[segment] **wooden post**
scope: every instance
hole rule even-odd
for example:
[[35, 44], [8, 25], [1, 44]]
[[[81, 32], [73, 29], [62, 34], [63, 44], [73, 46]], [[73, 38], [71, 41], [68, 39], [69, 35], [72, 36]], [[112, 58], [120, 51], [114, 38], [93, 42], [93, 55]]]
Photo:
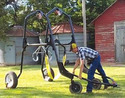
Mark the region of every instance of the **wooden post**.
[[[88, 46], [87, 45], [87, 39], [86, 35], [87, 37], [86, 30], [86, 7], [85, 0], [82, 0], [82, 10], [83, 22], [83, 35], [84, 43], [84, 47]], [[85, 65], [87, 65], [87, 60], [83, 61], [85, 62]]]
[[82, 10], [83, 22], [83, 34], [84, 32], [83, 36], [84, 42], [84, 47], [88, 46], [87, 45], [87, 39], [86, 35], [87, 37], [86, 30], [86, 11], [85, 0], [82, 0]]

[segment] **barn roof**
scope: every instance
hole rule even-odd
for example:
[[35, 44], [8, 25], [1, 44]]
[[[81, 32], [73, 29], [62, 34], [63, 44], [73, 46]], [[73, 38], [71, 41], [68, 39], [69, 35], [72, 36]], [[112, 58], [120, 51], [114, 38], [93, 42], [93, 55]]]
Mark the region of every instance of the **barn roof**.
[[[15, 37], [19, 36], [17, 37], [22, 37], [24, 32], [24, 28], [21, 26], [14, 26], [14, 28], [13, 26], [11, 30], [7, 32], [7, 36], [17, 36]], [[32, 31], [26, 30], [26, 36], [31, 37], [38, 36], [38, 34]]]
[[119, 0], [117, 0], [107, 8], [99, 15], [90, 23], [93, 24], [94, 24], [96, 20], [100, 17], [109, 9]]
[[[66, 22], [67, 23], [60, 23], [52, 27], [53, 34], [64, 34], [71, 33], [72, 32], [70, 26], [70, 24]], [[73, 28], [75, 33], [82, 33], [83, 31], [83, 26], [78, 26], [80, 25], [73, 24]], [[41, 35], [45, 35], [46, 31], [47, 30], [43, 31]]]

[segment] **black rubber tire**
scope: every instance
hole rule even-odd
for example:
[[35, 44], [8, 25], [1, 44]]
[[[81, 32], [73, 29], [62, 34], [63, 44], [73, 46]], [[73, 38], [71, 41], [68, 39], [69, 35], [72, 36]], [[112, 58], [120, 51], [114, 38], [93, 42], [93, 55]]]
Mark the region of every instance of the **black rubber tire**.
[[8, 72], [5, 77], [5, 80], [6, 88], [16, 88], [18, 84], [18, 79], [16, 73], [11, 71], [12, 72]]
[[80, 82], [73, 82], [69, 87], [70, 92], [73, 93], [77, 93], [77, 94], [81, 93], [82, 89], [82, 86]]
[[51, 82], [53, 81], [55, 74], [54, 76], [54, 72], [52, 68], [50, 68], [52, 76], [53, 76], [53, 79], [51, 79], [48, 75], [47, 69], [45, 67], [43, 70], [44, 80]]
[[99, 79], [95, 78], [91, 81], [96, 82], [94, 83], [93, 84], [93, 89], [99, 90], [101, 87], [101, 81]]

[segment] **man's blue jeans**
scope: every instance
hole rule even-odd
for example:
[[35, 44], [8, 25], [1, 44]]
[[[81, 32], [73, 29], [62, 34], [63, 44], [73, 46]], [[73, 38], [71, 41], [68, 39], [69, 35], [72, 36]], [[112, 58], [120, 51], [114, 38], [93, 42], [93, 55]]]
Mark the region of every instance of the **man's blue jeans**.
[[[88, 78], [89, 80], [93, 80], [94, 76], [94, 74], [97, 68], [98, 72], [102, 75], [103, 82], [105, 83], [109, 83], [107, 79], [108, 78], [105, 78], [106, 75], [102, 67], [100, 60], [101, 60], [100, 55], [98, 55], [98, 57], [94, 59], [92, 63], [91, 62], [90, 67], [88, 71]], [[90, 82], [88, 82], [87, 89], [88, 92], [91, 92], [93, 87], [93, 84]]]

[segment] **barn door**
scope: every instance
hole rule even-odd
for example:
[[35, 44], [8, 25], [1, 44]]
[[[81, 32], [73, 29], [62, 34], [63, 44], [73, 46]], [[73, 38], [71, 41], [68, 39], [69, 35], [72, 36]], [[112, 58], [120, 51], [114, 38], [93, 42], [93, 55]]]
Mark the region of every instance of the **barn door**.
[[119, 22], [115, 23], [115, 30], [116, 28], [115, 32], [115, 36], [116, 48], [116, 62], [120, 62], [121, 63], [125, 62], [125, 22]]
[[9, 42], [8, 40], [7, 43], [5, 45], [5, 63], [8, 65], [15, 65], [15, 43], [12, 41]]

